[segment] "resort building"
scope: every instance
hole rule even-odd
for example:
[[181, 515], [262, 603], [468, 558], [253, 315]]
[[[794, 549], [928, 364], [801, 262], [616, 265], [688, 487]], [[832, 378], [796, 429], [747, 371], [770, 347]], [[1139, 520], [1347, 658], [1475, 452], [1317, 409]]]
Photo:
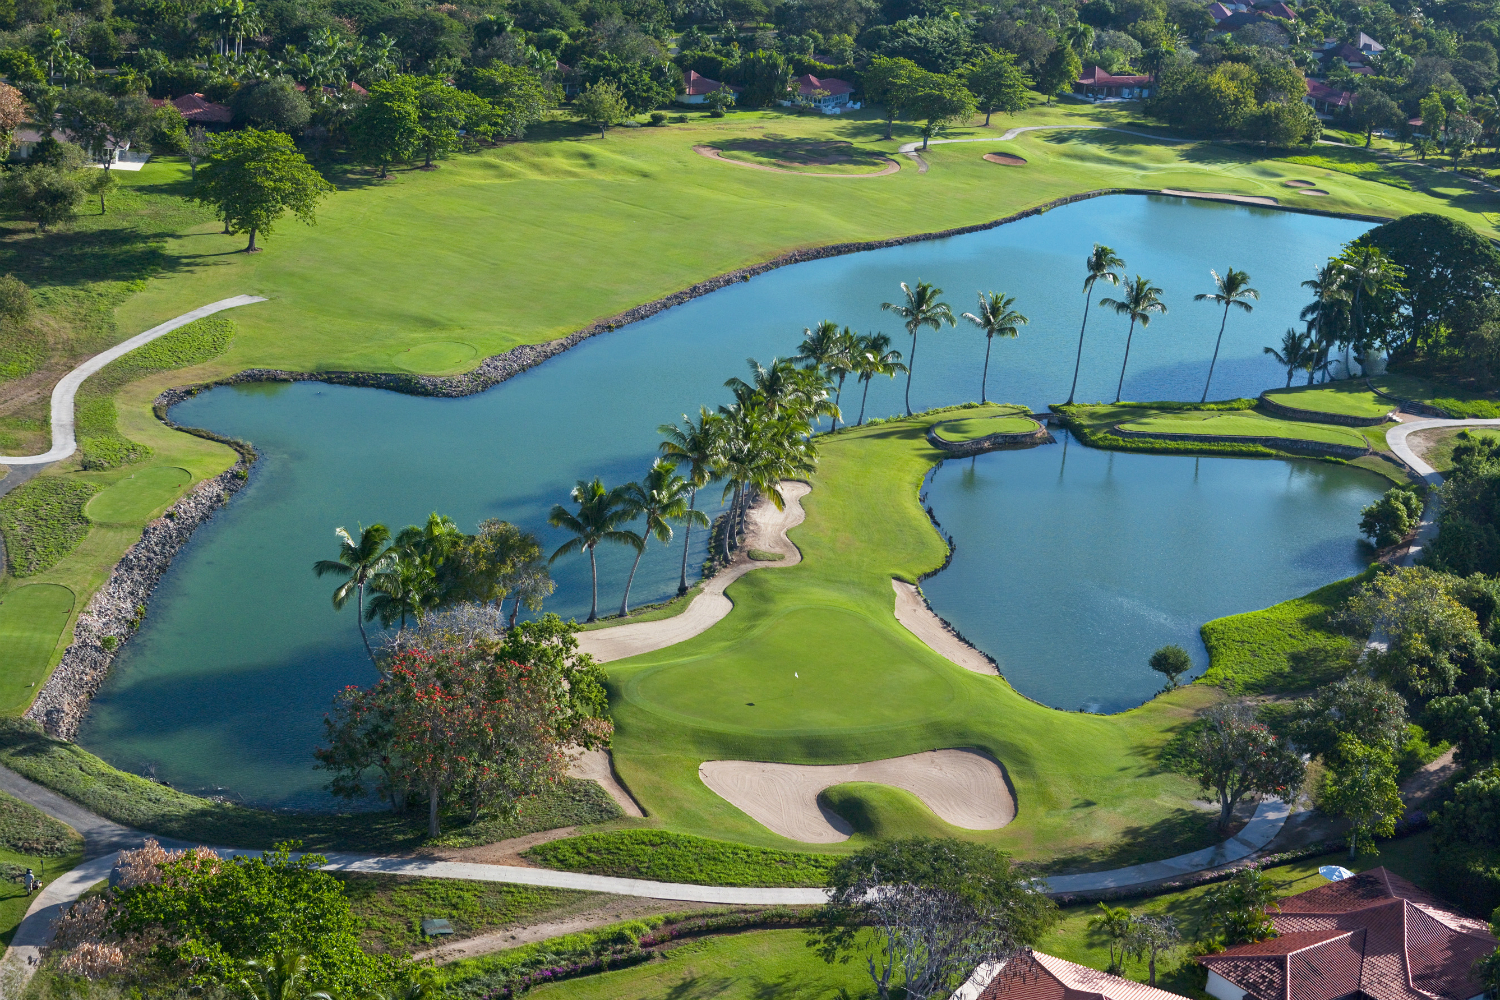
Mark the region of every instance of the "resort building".
[[1347, 112], [1353, 105], [1356, 96], [1350, 92], [1332, 87], [1320, 81], [1309, 79], [1306, 82], [1308, 89], [1303, 101], [1311, 106], [1320, 119], [1326, 120]]
[[233, 118], [233, 112], [228, 106], [209, 101], [200, 92], [181, 96], [170, 101], [153, 99], [151, 103], [159, 108], [170, 103], [179, 110], [190, 127], [195, 125], [207, 128], [229, 124]]
[[1151, 77], [1144, 75], [1112, 75], [1096, 65], [1087, 68], [1075, 83], [1073, 93], [1087, 100], [1095, 102], [1145, 99], [1151, 95]]
[[[851, 103], [851, 97], [856, 87], [845, 81], [834, 78], [818, 78], [809, 73], [793, 78], [793, 86], [797, 88], [798, 99], [796, 103], [807, 104], [827, 114], [838, 114], [845, 106], [858, 109], [859, 105]], [[792, 105], [792, 100], [778, 102], [784, 105]]]
[[1479, 1000], [1485, 992], [1471, 971], [1476, 960], [1494, 951], [1498, 942], [1484, 922], [1453, 913], [1429, 894], [1383, 868], [1376, 869], [1281, 900], [1271, 918], [1279, 936], [1254, 944], [1240, 945], [1196, 959], [1208, 969], [1207, 992], [1220, 1000], [1284, 1000], [1289, 997], [1331, 1000]]
[[1182, 996], [1032, 950], [1006, 962], [981, 965], [949, 1000], [1182, 1000]]
[[685, 104], [704, 104], [710, 93], [725, 88], [737, 94], [744, 88], [724, 84], [690, 70], [684, 74], [682, 90], [677, 97], [677, 102]]

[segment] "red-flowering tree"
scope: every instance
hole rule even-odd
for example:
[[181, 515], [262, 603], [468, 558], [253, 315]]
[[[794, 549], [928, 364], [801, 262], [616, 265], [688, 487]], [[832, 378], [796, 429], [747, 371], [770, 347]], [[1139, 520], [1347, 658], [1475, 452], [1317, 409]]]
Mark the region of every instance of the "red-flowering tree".
[[1233, 809], [1244, 796], [1253, 793], [1272, 795], [1290, 802], [1301, 788], [1306, 765], [1286, 740], [1280, 739], [1255, 718], [1254, 709], [1242, 702], [1229, 702], [1209, 710], [1185, 745], [1176, 753], [1173, 765], [1177, 770], [1198, 780], [1203, 790], [1215, 793], [1221, 809], [1218, 825], [1222, 832], [1230, 825]]

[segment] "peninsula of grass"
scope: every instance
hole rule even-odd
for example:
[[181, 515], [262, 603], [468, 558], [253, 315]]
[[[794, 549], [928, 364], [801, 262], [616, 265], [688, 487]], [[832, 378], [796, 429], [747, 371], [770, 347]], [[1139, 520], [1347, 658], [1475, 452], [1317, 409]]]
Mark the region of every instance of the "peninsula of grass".
[[1025, 433], [1037, 430], [1039, 426], [1036, 421], [1028, 417], [1015, 415], [999, 415], [997, 416], [977, 417], [950, 421], [937, 425], [935, 432], [942, 440], [953, 442], [963, 442], [973, 440], [995, 434], [1008, 434]]
[[1273, 402], [1298, 410], [1365, 418], [1383, 417], [1396, 407], [1395, 403], [1369, 390], [1363, 380], [1346, 380], [1320, 385], [1272, 390], [1264, 395]]
[[523, 856], [539, 865], [558, 870], [669, 882], [721, 886], [819, 886], [825, 883], [836, 856], [746, 846], [659, 830], [635, 829], [588, 835], [547, 842], [527, 850]]
[[1123, 430], [1149, 434], [1191, 435], [1278, 438], [1342, 445], [1359, 448], [1367, 448], [1367, 440], [1357, 429], [1337, 425], [1283, 420], [1252, 411], [1218, 412], [1202, 412], [1188, 411], [1154, 414], [1120, 422], [1119, 427]]
[[[804, 555], [801, 564], [775, 573], [748, 573], [728, 589], [734, 608], [724, 620], [697, 637], [663, 650], [608, 664], [616, 769], [656, 824], [674, 832], [806, 853], [812, 846], [779, 837], [712, 792], [698, 778], [702, 760], [750, 760], [810, 764], [853, 763], [948, 747], [978, 747], [1003, 762], [1016, 793], [1019, 817], [1000, 831], [956, 831], [1060, 871], [1112, 867], [1195, 849], [1218, 840], [1205, 813], [1191, 803], [1200, 794], [1189, 780], [1162, 771], [1155, 758], [1160, 747], [1220, 695], [1208, 685], [1192, 685], [1111, 717], [1058, 711], [1023, 698], [1002, 679], [970, 673], [937, 655], [895, 620], [891, 578], [913, 580], [942, 563], [946, 551], [917, 499], [920, 479], [944, 455], [924, 440], [930, 425], [952, 418], [951, 411], [843, 430], [820, 439], [821, 464], [803, 503], [808, 518], [790, 534]], [[863, 803], [862, 824], [889, 837], [935, 821], [928, 809], [915, 819], [900, 804], [872, 796]], [[848, 841], [816, 848], [840, 854], [870, 842], [870, 834], [857, 832]], [[840, 789], [840, 808], [851, 810], [861, 786]], [[858, 531], [872, 511], [880, 511], [880, 531]]]

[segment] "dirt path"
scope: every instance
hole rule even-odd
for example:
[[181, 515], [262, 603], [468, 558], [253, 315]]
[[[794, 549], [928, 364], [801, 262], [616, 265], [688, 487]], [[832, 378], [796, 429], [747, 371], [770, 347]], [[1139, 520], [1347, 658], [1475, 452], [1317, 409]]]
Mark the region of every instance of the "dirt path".
[[[765, 499], [750, 511], [747, 538], [729, 566], [705, 582], [701, 592], [681, 614], [661, 620], [620, 625], [581, 633], [577, 636], [580, 650], [591, 654], [602, 663], [661, 649], [697, 636], [724, 618], [734, 606], [723, 591], [742, 575], [754, 569], [784, 568], [800, 564], [801, 554], [785, 533], [802, 522], [805, 516], [801, 500], [812, 488], [804, 482], [784, 481], [780, 484], [786, 507], [781, 512]], [[781, 561], [753, 561], [748, 554], [752, 548], [780, 554], [784, 557]]]
[[928, 606], [915, 586], [904, 581], [892, 579], [892, 585], [895, 591], [895, 616], [898, 621], [935, 652], [967, 670], [998, 677], [998, 669], [989, 658], [957, 636]]
[[898, 172], [900, 168], [899, 162], [886, 157], [887, 166], [879, 171], [864, 173], [816, 173], [793, 170], [761, 164], [749, 163], [724, 157], [721, 150], [708, 145], [693, 145], [693, 151], [702, 156], [750, 169], [802, 176], [844, 178], [854, 179], [886, 176]]

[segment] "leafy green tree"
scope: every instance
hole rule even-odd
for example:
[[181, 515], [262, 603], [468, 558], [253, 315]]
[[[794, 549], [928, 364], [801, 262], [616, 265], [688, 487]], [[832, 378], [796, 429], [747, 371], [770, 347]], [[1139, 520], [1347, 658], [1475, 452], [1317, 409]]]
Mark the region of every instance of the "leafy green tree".
[[499, 115], [493, 104], [469, 92], [449, 86], [434, 78], [419, 78], [415, 85], [417, 114], [417, 145], [425, 158], [424, 169], [434, 168], [433, 157], [458, 149], [465, 134], [487, 139], [494, 135]]
[[1194, 301], [1207, 301], [1224, 307], [1223, 316], [1201, 402], [1206, 402], [1217, 357], [1231, 307], [1239, 308], [1247, 313], [1254, 311], [1248, 300], [1258, 300], [1259, 294], [1257, 290], [1248, 286], [1250, 276], [1245, 272], [1228, 268], [1222, 276], [1215, 270], [1210, 271], [1216, 286], [1214, 292], [1195, 294]]
[[1151, 285], [1149, 280], [1137, 274], [1134, 281], [1125, 283], [1125, 298], [1118, 300], [1110, 296], [1100, 299], [1100, 305], [1114, 310], [1117, 314], [1129, 316], [1130, 324], [1124, 358], [1115, 403], [1120, 401], [1130, 348], [1132, 343], [1134, 326], [1138, 323], [1144, 328], [1148, 327], [1152, 314], [1166, 314], [1167, 308], [1160, 298], [1163, 290]]
[[706, 105], [710, 108], [710, 117], [721, 118], [725, 116], [726, 109], [734, 105], [736, 101], [736, 94], [726, 86], [721, 86], [708, 94], [705, 100]]
[[231, 233], [249, 232], [248, 253], [257, 252], [256, 233], [270, 235], [277, 220], [289, 210], [307, 225], [314, 225], [317, 202], [334, 188], [306, 160], [284, 133], [249, 129], [217, 135], [210, 142], [209, 161], [204, 165], [205, 177], [195, 188], [192, 197], [213, 206]]
[[1428, 714], [1433, 728], [1442, 738], [1455, 744], [1457, 751], [1456, 756], [1462, 762], [1476, 765], [1495, 761], [1500, 755], [1500, 698], [1491, 688], [1478, 688], [1461, 695], [1453, 695], [1433, 699], [1428, 706]]
[[902, 79], [909, 73], [918, 69], [915, 63], [907, 59], [876, 56], [861, 76], [861, 85], [867, 100], [882, 105], [886, 124], [885, 140], [892, 140], [893, 123], [900, 111], [895, 98], [900, 91]]
[[390, 164], [410, 158], [417, 150], [421, 138], [420, 113], [414, 89], [404, 83], [393, 80], [384, 80], [372, 85], [368, 98], [349, 123], [348, 129], [355, 153], [361, 161], [378, 166], [380, 178], [387, 177]]
[[1167, 645], [1154, 652], [1150, 658], [1149, 665], [1153, 671], [1163, 674], [1167, 678], [1168, 690], [1175, 690], [1179, 685], [1179, 678], [1192, 670], [1193, 665], [1190, 656], [1186, 650], [1176, 645]]
[[922, 327], [929, 327], [935, 331], [940, 329], [945, 322], [949, 327], [957, 324], [948, 304], [939, 300], [944, 291], [930, 283], [918, 281], [914, 289], [902, 281], [901, 286], [905, 300], [899, 303], [882, 302], [882, 309], [890, 311], [900, 317], [913, 341], [906, 368], [908, 376], [905, 395], [906, 416], [912, 415], [909, 395], [917, 341], [917, 334]]
[[1100, 912], [1089, 919], [1088, 928], [1090, 934], [1104, 940], [1107, 944], [1109, 959], [1107, 973], [1115, 975], [1123, 975], [1123, 960], [1126, 956], [1125, 945], [1130, 926], [1130, 911], [1125, 906], [1113, 907], [1102, 901], [1097, 904]]
[[684, 413], [681, 425], [665, 424], [659, 426], [658, 431], [665, 439], [659, 447], [664, 455], [687, 465], [688, 473], [686, 479], [689, 489], [688, 515], [684, 520], [684, 539], [678, 595], [683, 596], [688, 590], [686, 577], [691, 527], [700, 522], [701, 512], [696, 512], [696, 494], [699, 489], [718, 478], [723, 418], [701, 406], [697, 422]]
[[1173, 917], [1167, 914], [1132, 915], [1123, 943], [1125, 953], [1140, 960], [1147, 960], [1149, 973], [1148, 985], [1156, 987], [1157, 963], [1159, 956], [1176, 948], [1181, 942], [1182, 936]]
[[457, 77], [458, 86], [490, 102], [499, 116], [498, 133], [514, 139], [522, 139], [527, 128], [544, 120], [547, 110], [557, 102], [556, 88], [546, 83], [529, 68], [496, 63], [487, 68], [467, 67]]
[[1455, 692], [1466, 664], [1478, 660], [1483, 641], [1475, 613], [1454, 598], [1446, 579], [1427, 568], [1399, 568], [1378, 575], [1354, 594], [1332, 619], [1356, 636], [1385, 635], [1388, 648], [1383, 652], [1373, 650], [1367, 655], [1377, 674], [1386, 678], [1398, 690], [1421, 701]]
[[1242, 128], [1247, 138], [1262, 142], [1264, 147], [1288, 148], [1302, 144], [1310, 144], [1321, 136], [1321, 124], [1309, 106], [1299, 100], [1289, 101], [1267, 101], [1245, 115]]
[[1419, 100], [1419, 115], [1422, 121], [1422, 126], [1428, 137], [1434, 140], [1441, 135], [1447, 121], [1448, 111], [1440, 93], [1433, 91]]
[[258, 128], [292, 133], [301, 131], [311, 120], [312, 108], [307, 96], [297, 89], [293, 80], [285, 76], [278, 76], [271, 79], [242, 86], [236, 90], [230, 101], [236, 124], [244, 122]]
[[966, 86], [974, 96], [978, 110], [986, 113], [985, 126], [989, 127], [992, 114], [997, 111], [1012, 115], [1028, 106], [1027, 90], [1033, 82], [1015, 63], [1015, 56], [1003, 50], [991, 50], [980, 59], [965, 69], [963, 75]]
[[5, 202], [20, 217], [36, 224], [38, 232], [69, 222], [75, 217], [85, 197], [85, 189], [80, 171], [63, 169], [55, 166], [38, 165], [11, 171], [4, 181], [3, 193]]
[[629, 511], [623, 506], [626, 498], [624, 486], [608, 490], [597, 476], [592, 482], [579, 480], [571, 494], [572, 499], [578, 506], [577, 514], [560, 505], [554, 505], [549, 516], [549, 525], [569, 531], [575, 536], [556, 549], [549, 560], [549, 564], [564, 555], [582, 551], [588, 553], [592, 577], [591, 609], [586, 622], [594, 622], [598, 619], [597, 570], [595, 551], [601, 541], [636, 546], [641, 542], [636, 534], [620, 527], [631, 519]]
[[587, 87], [607, 81], [617, 86], [632, 114], [645, 113], [672, 102], [681, 83], [681, 71], [664, 59], [650, 58], [637, 61], [624, 60], [614, 55], [607, 54], [601, 57], [585, 59], [576, 67], [580, 78]]
[[601, 139], [605, 137], [605, 129], [626, 119], [629, 115], [630, 110], [625, 98], [616, 84], [611, 81], [605, 80], [587, 87], [574, 100], [569, 109], [569, 113], [582, 122], [599, 127]]
[[1393, 128], [1404, 122], [1405, 118], [1396, 102], [1383, 92], [1373, 88], [1364, 88], [1357, 94], [1352, 110], [1353, 122], [1359, 130], [1365, 134], [1365, 148], [1371, 147], [1374, 131]]
[[963, 317], [980, 329], [986, 335], [986, 347], [981, 386], [981, 403], [986, 402], [988, 363], [992, 341], [997, 336], [1012, 339], [1018, 338], [1019, 326], [1029, 324], [1027, 317], [1012, 309], [1015, 299], [998, 292], [980, 293], [977, 313], [963, 313]]
[[1439, 850], [1453, 849], [1461, 846], [1500, 847], [1500, 767], [1492, 766], [1453, 786], [1452, 796], [1435, 810], [1433, 817], [1437, 846]]
[[357, 541], [341, 526], [334, 531], [339, 540], [339, 552], [336, 560], [318, 560], [312, 568], [318, 577], [332, 574], [345, 578], [332, 595], [333, 608], [340, 610], [347, 604], [351, 596], [356, 597], [356, 621], [364, 646], [373, 664], [376, 659], [363, 624], [364, 593], [367, 584], [387, 567], [393, 556], [389, 548], [390, 532], [385, 525], [376, 524], [366, 527], [361, 526]]
[[1047, 57], [1036, 78], [1036, 89], [1045, 96], [1049, 105], [1056, 95], [1070, 91], [1082, 72], [1082, 61], [1070, 46], [1058, 45]]
[[1351, 861], [1359, 852], [1376, 853], [1375, 837], [1391, 837], [1404, 810], [1396, 779], [1397, 767], [1389, 745], [1369, 746], [1346, 734], [1325, 761], [1327, 765], [1320, 801], [1322, 808], [1331, 815], [1350, 820], [1349, 855]]
[[894, 96], [901, 117], [919, 121], [925, 151], [932, 136], [949, 125], [970, 120], [976, 112], [974, 97], [957, 75], [931, 73], [919, 68], [904, 74], [901, 78]]
[[1250, 867], [1242, 870], [1234, 879], [1210, 887], [1201, 898], [1205, 914], [1202, 929], [1203, 935], [1216, 945], [1224, 946], [1261, 941], [1276, 935], [1276, 929], [1268, 914], [1280, 896], [1277, 885], [1261, 869]]
[[773, 106], [778, 101], [787, 100], [792, 86], [793, 71], [791, 65], [782, 54], [771, 50], [760, 49], [742, 56], [735, 68], [733, 82], [746, 88], [736, 101], [749, 108]]
[[1379, 548], [1385, 548], [1398, 543], [1414, 530], [1420, 522], [1423, 504], [1421, 499], [1415, 492], [1392, 487], [1377, 501], [1363, 508], [1360, 526], [1361, 534], [1368, 538]]
[[1293, 703], [1276, 728], [1302, 751], [1315, 757], [1326, 758], [1337, 752], [1339, 740], [1348, 735], [1368, 746], [1385, 747], [1395, 754], [1409, 736], [1405, 700], [1385, 684], [1363, 673], [1356, 673], [1319, 688], [1312, 694]]
[[1219, 831], [1227, 831], [1232, 819], [1233, 809], [1245, 795], [1256, 793], [1280, 797], [1285, 801], [1292, 801], [1301, 787], [1305, 770], [1303, 761], [1286, 740], [1278, 738], [1267, 726], [1257, 720], [1252, 709], [1242, 702], [1226, 702], [1207, 711], [1172, 763], [1173, 768], [1198, 781], [1204, 791], [1214, 793], [1220, 805]]
[[1075, 373], [1067, 402], [1070, 406], [1074, 400], [1081, 364], [1081, 354], [1089, 310], [1091, 292], [1097, 281], [1106, 281], [1111, 285], [1118, 286], [1125, 264], [1112, 248], [1096, 243], [1086, 261], [1086, 276], [1083, 286], [1083, 295], [1086, 302], [1075, 363]]
[[116, 191], [120, 185], [110, 170], [98, 170], [89, 172], [85, 185], [86, 189], [90, 195], [98, 196], [101, 216], [106, 214], [106, 197]]
[[854, 355], [855, 371], [859, 380], [863, 385], [860, 412], [856, 427], [862, 425], [870, 382], [878, 375], [894, 378], [898, 374], [908, 370], [906, 365], [902, 363], [900, 352], [891, 350], [890, 338], [882, 333], [860, 336], [859, 345]]
[[1355, 243], [1379, 248], [1391, 263], [1403, 271], [1405, 291], [1402, 298], [1409, 315], [1403, 344], [1408, 350], [1439, 342], [1445, 331], [1458, 326], [1464, 304], [1481, 299], [1500, 283], [1500, 250], [1465, 223], [1432, 213], [1419, 213], [1403, 217], [1370, 230]]

